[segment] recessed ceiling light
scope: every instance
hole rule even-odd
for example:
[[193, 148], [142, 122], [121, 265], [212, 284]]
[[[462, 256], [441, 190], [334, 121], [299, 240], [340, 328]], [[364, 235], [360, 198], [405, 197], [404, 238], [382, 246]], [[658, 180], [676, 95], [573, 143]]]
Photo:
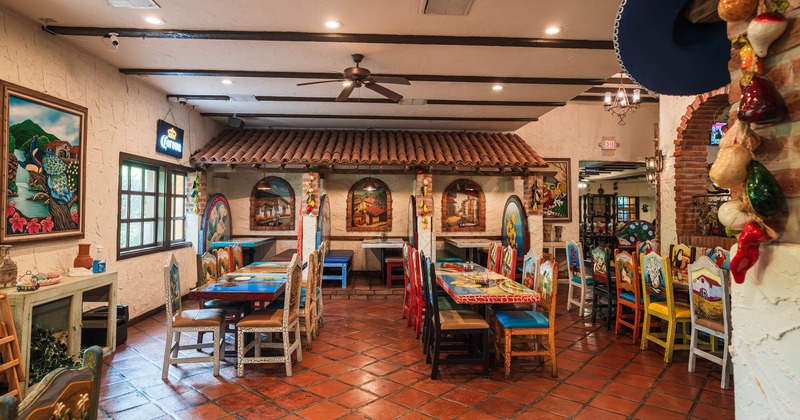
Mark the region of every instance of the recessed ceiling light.
[[494, 85], [493, 85], [492, 89], [495, 91], [499, 91], [503, 90], [503, 86], [498, 84]]
[[164, 25], [166, 21], [162, 19], [154, 16], [148, 16], [143, 19], [148, 23], [156, 25]]
[[337, 29], [343, 26], [341, 22], [339, 21], [333, 20], [329, 20], [325, 22], [325, 26], [330, 29]]
[[553, 35], [558, 33], [562, 30], [561, 29], [560, 27], [552, 26], [547, 28], [546, 27], [545, 33], [549, 35]]
[[221, 82], [221, 83], [226, 85], [230, 85], [234, 84], [234, 81], [229, 79], [223, 79]]

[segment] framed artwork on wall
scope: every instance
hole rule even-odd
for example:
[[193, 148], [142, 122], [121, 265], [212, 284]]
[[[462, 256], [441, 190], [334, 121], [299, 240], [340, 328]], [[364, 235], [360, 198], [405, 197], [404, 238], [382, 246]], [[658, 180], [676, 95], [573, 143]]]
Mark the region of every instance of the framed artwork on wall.
[[391, 231], [392, 225], [392, 208], [391, 193], [386, 184], [376, 178], [365, 178], [353, 184], [348, 193], [347, 203], [346, 226], [346, 231], [373, 231], [380, 232]]
[[275, 231], [294, 230], [295, 226], [295, 194], [290, 184], [282, 178], [271, 176], [262, 179], [252, 188], [250, 200], [250, 230], [271, 230]]
[[556, 172], [555, 176], [544, 176], [541, 202], [542, 202], [543, 219], [552, 222], [571, 222], [572, 217], [571, 202], [571, 181], [570, 168], [571, 162], [569, 158], [550, 158], [544, 160], [548, 163], [548, 167]]
[[0, 243], [14, 243], [84, 236], [85, 190], [85, 165], [87, 108], [22, 87], [0, 81], [3, 93], [2, 108], [3, 130], [3, 168], [0, 177], [2, 188], [2, 213], [7, 221], [0, 233]]
[[464, 232], [485, 231], [486, 221], [485, 197], [480, 185], [468, 179], [459, 179], [448, 185], [444, 191], [442, 198], [442, 231], [457, 232]]

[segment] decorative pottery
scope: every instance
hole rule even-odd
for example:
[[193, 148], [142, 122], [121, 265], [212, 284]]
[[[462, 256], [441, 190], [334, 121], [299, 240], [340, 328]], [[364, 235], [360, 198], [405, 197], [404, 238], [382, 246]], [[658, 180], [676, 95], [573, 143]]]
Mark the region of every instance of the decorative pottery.
[[746, 210], [746, 204], [740, 200], [732, 200], [721, 205], [718, 210], [718, 218], [720, 222], [729, 229], [736, 231], [741, 231], [749, 220], [748, 214]]
[[87, 269], [91, 269], [94, 260], [89, 254], [91, 244], [78, 244], [79, 249], [78, 256], [74, 259], [73, 266], [77, 268], [82, 267]]
[[757, 0], [720, 0], [718, 4], [718, 15], [724, 20], [728, 22], [736, 22], [744, 20], [753, 14], [756, 10], [758, 2]]
[[6, 285], [15, 283], [17, 279], [18, 269], [17, 264], [10, 258], [10, 245], [2, 245], [0, 248], [0, 284], [3, 288], [8, 286]]
[[739, 120], [751, 123], [765, 124], [779, 122], [786, 116], [788, 112], [782, 97], [768, 80], [758, 75], [753, 75], [750, 85], [742, 89], [742, 97], [738, 113]]
[[28, 270], [28, 271], [19, 278], [16, 286], [18, 291], [33, 291], [38, 290], [39, 286], [37, 277]]
[[552, 242], [552, 237], [553, 225], [544, 222], [543, 227], [543, 242]]
[[563, 226], [556, 226], [554, 227], [555, 233], [555, 239], [554, 237], [555, 242], [562, 242]]
[[714, 183], [720, 187], [727, 189], [740, 184], [744, 182], [747, 176], [747, 166], [752, 159], [750, 152], [743, 144], [735, 144], [730, 147], [724, 148], [720, 150], [716, 159], [709, 172], [709, 176]]
[[786, 29], [788, 25], [786, 18], [782, 14], [775, 12], [763, 13], [757, 16], [749, 23], [747, 31], [748, 38], [755, 52], [758, 57], [764, 57], [767, 55], [769, 46], [777, 39], [781, 36]]
[[782, 207], [784, 196], [780, 186], [772, 175], [762, 164], [757, 161], [752, 161], [748, 166], [748, 170], [746, 182], [746, 191], [752, 210], [758, 215], [762, 217], [769, 217], [779, 212]]

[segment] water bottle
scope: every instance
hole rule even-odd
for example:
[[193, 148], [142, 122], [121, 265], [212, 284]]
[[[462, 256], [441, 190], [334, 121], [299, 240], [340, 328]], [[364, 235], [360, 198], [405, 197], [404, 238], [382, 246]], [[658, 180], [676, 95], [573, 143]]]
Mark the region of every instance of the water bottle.
[[101, 245], [97, 245], [97, 255], [96, 259], [92, 262], [92, 273], [102, 273], [106, 271], [106, 262], [103, 251], [104, 247]]

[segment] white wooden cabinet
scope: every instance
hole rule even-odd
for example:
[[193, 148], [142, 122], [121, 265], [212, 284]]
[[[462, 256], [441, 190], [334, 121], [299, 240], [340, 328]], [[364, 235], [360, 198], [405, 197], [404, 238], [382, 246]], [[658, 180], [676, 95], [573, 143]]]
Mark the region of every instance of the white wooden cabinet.
[[67, 348], [70, 355], [79, 356], [81, 351], [82, 314], [84, 310], [84, 302], [105, 302], [109, 309], [106, 344], [103, 348], [104, 355], [115, 352], [116, 334], [117, 272], [107, 272], [84, 277], [72, 277], [64, 276], [59, 284], [40, 287], [37, 291], [21, 292], [13, 288], [0, 289], [0, 291], [7, 293], [20, 343], [20, 356], [26, 379], [21, 385], [23, 396], [27, 391], [27, 382], [29, 370], [32, 326], [37, 323], [45, 327], [67, 332]]

